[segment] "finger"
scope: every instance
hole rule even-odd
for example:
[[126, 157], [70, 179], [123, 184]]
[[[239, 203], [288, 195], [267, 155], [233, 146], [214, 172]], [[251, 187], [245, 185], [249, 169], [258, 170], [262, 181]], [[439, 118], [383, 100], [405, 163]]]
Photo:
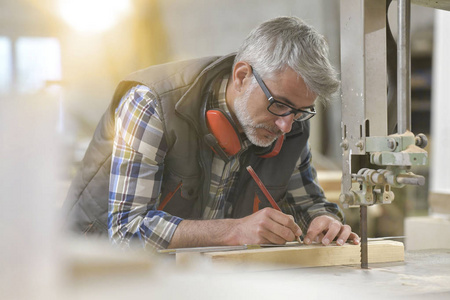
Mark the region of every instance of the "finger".
[[286, 240], [278, 235], [270, 231], [266, 231], [264, 234], [264, 239], [268, 240], [267, 241], [267, 243], [280, 245], [284, 245], [286, 242]]
[[350, 240], [354, 243], [352, 244], [358, 245], [360, 242], [360, 238], [356, 233], [352, 232], [351, 233], [349, 237], [349, 241]]
[[294, 218], [292, 215], [288, 215], [273, 209], [272, 209], [268, 211], [270, 212], [270, 218], [272, 219], [276, 222], [290, 229], [294, 236], [292, 240], [295, 239], [295, 236], [301, 236], [302, 232], [299, 226], [295, 223]]
[[296, 228], [298, 228], [296, 232], [295, 233], [297, 239], [299, 239], [299, 237], [301, 237], [303, 233], [300, 227], [295, 221], [295, 220], [294, 216], [290, 215], [287, 216], [292, 220], [293, 224], [297, 225]]
[[287, 241], [292, 241], [295, 239], [295, 235], [290, 228], [287, 227], [275, 221], [271, 220], [272, 221], [268, 223], [266, 228], [273, 234], [283, 239], [284, 243]]
[[251, 243], [252, 244], [275, 244], [275, 243], [265, 237], [261, 236], [257, 236], [257, 239], [252, 240]]
[[294, 217], [291, 215], [288, 216], [292, 219], [293, 223], [294, 221], [294, 224], [296, 224], [298, 228], [296, 232], [295, 231], [296, 241], [298, 241], [301, 245], [303, 242], [303, 236], [302, 238], [303, 232], [300, 227], [295, 221]]
[[338, 238], [336, 242], [336, 244], [341, 246], [347, 241], [349, 237], [352, 232], [351, 231], [351, 227], [348, 225], [343, 225], [339, 234]]
[[321, 243], [324, 236], [324, 235], [323, 233], [319, 233], [314, 240], [315, 243]]
[[328, 224], [327, 220], [319, 217], [312, 221], [309, 227], [306, 235], [304, 239], [304, 243], [306, 244], [310, 244], [313, 242], [311, 241], [316, 241], [316, 239], [320, 233], [321, 234], [324, 230], [326, 230], [328, 226], [326, 225]]
[[330, 244], [339, 233], [341, 230], [342, 225], [339, 221], [335, 220], [331, 222], [330, 221], [328, 228], [324, 237], [322, 240], [322, 244], [326, 246]]
[[284, 224], [288, 224], [288, 222], [293, 220], [287, 215], [271, 208], [265, 208], [259, 212], [259, 220], [257, 225], [255, 229], [258, 236], [264, 237], [272, 243], [279, 244], [283, 244], [287, 241], [292, 241], [295, 239], [295, 235], [290, 228], [283, 225]]
[[[286, 239], [281, 235], [285, 234], [289, 234], [290, 230], [283, 226], [274, 222], [272, 219], [266, 218], [257, 226], [256, 230], [256, 234], [258, 237], [258, 243], [282, 244], [286, 244]], [[279, 233], [284, 230], [285, 232]], [[294, 235], [291, 233], [292, 237]]]

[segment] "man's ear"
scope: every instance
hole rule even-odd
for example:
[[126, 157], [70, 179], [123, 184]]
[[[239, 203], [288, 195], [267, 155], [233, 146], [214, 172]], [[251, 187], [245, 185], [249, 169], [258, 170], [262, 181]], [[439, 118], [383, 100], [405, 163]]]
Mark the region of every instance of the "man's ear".
[[240, 61], [235, 64], [233, 71], [233, 81], [235, 89], [237, 92], [241, 92], [243, 87], [251, 82], [252, 70], [251, 66], [246, 62], [242, 61]]

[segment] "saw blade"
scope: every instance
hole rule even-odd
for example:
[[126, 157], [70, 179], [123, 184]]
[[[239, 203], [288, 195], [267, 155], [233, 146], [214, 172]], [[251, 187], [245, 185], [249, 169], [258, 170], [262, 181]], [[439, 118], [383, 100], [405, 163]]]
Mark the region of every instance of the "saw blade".
[[361, 268], [364, 269], [368, 269], [368, 257], [367, 226], [367, 206], [361, 204], [360, 209], [360, 227], [361, 239], [360, 243], [361, 251]]

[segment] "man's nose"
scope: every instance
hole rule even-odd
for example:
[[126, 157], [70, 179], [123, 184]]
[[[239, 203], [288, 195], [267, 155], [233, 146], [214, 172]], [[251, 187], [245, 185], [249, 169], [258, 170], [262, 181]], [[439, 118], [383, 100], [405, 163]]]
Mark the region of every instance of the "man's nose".
[[291, 131], [293, 122], [294, 122], [294, 114], [290, 114], [286, 116], [282, 116], [278, 117], [275, 123], [280, 130], [284, 133], [287, 133]]

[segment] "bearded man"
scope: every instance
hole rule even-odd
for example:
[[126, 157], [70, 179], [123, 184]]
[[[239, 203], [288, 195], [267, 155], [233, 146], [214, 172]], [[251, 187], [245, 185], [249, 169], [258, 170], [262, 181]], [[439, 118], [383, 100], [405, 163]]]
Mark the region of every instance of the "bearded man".
[[[253, 30], [245, 40], [237, 53], [221, 57], [209, 57], [155, 66], [133, 73], [120, 83], [107, 110], [100, 121], [66, 200], [67, 226], [74, 231], [87, 234], [108, 235], [112, 243], [127, 246], [136, 243], [150, 250], [169, 248], [272, 243], [283, 244], [302, 236], [306, 245], [317, 239], [326, 246], [334, 239], [339, 246], [349, 240], [358, 245], [359, 238], [344, 221], [343, 213], [337, 205], [327, 201], [317, 179], [308, 142], [310, 127], [309, 119], [315, 115], [315, 102], [328, 100], [339, 88], [337, 76], [327, 57], [328, 49], [325, 39], [311, 27], [296, 17], [279, 17], [263, 23]], [[251, 166], [269, 191], [270, 196], [264, 193], [246, 169]]]

